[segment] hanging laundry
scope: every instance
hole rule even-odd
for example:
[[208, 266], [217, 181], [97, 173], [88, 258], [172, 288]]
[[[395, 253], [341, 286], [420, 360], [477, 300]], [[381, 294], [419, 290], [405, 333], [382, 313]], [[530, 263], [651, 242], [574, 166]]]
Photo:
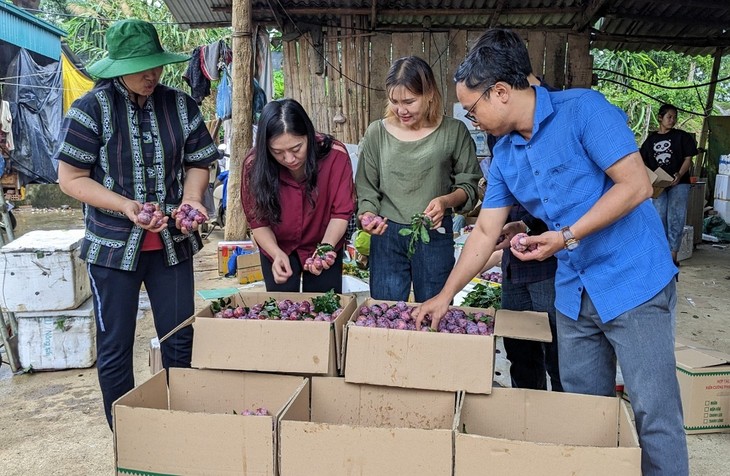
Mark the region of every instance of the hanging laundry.
[[193, 51], [191, 55], [191, 59], [185, 72], [183, 78], [189, 86], [191, 90], [191, 95], [198, 105], [202, 104], [204, 98], [211, 94], [211, 86], [210, 79], [206, 77], [201, 68], [201, 52], [204, 47], [202, 46], [197, 46]]
[[2, 104], [0, 108], [0, 129], [5, 135], [5, 148], [9, 151], [14, 151], [14, 145], [12, 129], [12, 115], [10, 109], [10, 105], [8, 101], [2, 101]]

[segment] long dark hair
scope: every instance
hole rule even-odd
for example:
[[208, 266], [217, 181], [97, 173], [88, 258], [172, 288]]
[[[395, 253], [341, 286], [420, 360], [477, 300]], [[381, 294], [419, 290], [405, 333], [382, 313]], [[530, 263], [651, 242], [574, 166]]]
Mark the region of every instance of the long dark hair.
[[313, 194], [317, 185], [318, 171], [317, 162], [331, 151], [333, 139], [330, 135], [317, 134], [311, 120], [302, 106], [294, 99], [283, 99], [270, 102], [264, 107], [259, 118], [256, 139], [256, 147], [253, 152], [253, 161], [246, 185], [255, 201], [254, 212], [257, 218], [266, 220], [273, 225], [281, 223], [281, 205], [279, 199], [279, 175], [281, 166], [270, 153], [268, 145], [271, 139], [285, 133], [307, 137], [307, 155], [304, 167], [305, 175], [306, 195], [310, 205], [314, 205]]

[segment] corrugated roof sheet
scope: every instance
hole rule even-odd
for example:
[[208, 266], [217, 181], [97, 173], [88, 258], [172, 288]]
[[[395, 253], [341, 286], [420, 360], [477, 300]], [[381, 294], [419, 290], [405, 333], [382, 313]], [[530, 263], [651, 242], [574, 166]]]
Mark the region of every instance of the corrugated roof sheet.
[[[375, 20], [376, 30], [411, 31], [457, 29], [481, 30], [489, 26], [518, 29], [592, 31], [592, 47], [619, 50], [670, 50], [691, 55], [713, 54], [718, 47], [730, 47], [730, 0], [436, 0], [250, 0], [254, 22], [281, 26], [289, 22], [299, 25], [303, 23], [339, 25], [340, 15], [362, 15]], [[177, 21], [195, 27], [230, 25], [232, 0], [165, 0]]]
[[61, 37], [67, 35], [67, 33], [51, 24], [38, 18], [15, 6], [0, 0], [0, 36], [0, 40], [42, 55], [55, 60], [59, 60], [61, 52]]

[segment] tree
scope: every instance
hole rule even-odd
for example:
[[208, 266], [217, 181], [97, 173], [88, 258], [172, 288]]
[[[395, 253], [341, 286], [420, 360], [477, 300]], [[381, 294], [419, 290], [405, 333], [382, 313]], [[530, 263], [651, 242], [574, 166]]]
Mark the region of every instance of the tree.
[[[169, 51], [185, 54], [189, 54], [196, 46], [208, 44], [230, 35], [230, 28], [193, 29], [183, 30], [174, 20], [167, 6], [160, 0], [44, 0], [41, 4], [42, 10], [48, 9], [55, 22], [68, 33], [67, 41], [71, 49], [87, 64], [92, 63], [104, 56], [106, 47], [105, 34], [107, 28], [117, 20], [136, 18], [153, 23], [158, 31], [162, 45]], [[166, 66], [162, 82], [170, 86], [185, 90], [189, 89], [181, 77], [187, 65], [182, 63]]]

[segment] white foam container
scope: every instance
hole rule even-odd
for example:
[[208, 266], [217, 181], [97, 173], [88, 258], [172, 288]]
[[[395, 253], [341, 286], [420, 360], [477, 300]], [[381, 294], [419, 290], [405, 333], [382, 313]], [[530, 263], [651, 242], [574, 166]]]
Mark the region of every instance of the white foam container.
[[76, 309], [90, 297], [91, 293], [86, 265], [80, 257], [80, 246], [84, 237], [84, 229], [72, 230], [36, 230], [26, 234], [0, 248], [0, 306], [11, 312], [51, 311], [56, 310]]
[[96, 339], [94, 314], [92, 299], [88, 300], [76, 309], [60, 311], [26, 312], [15, 314], [18, 324], [18, 351], [21, 367], [36, 370], [56, 370], [91, 367], [96, 362]]

